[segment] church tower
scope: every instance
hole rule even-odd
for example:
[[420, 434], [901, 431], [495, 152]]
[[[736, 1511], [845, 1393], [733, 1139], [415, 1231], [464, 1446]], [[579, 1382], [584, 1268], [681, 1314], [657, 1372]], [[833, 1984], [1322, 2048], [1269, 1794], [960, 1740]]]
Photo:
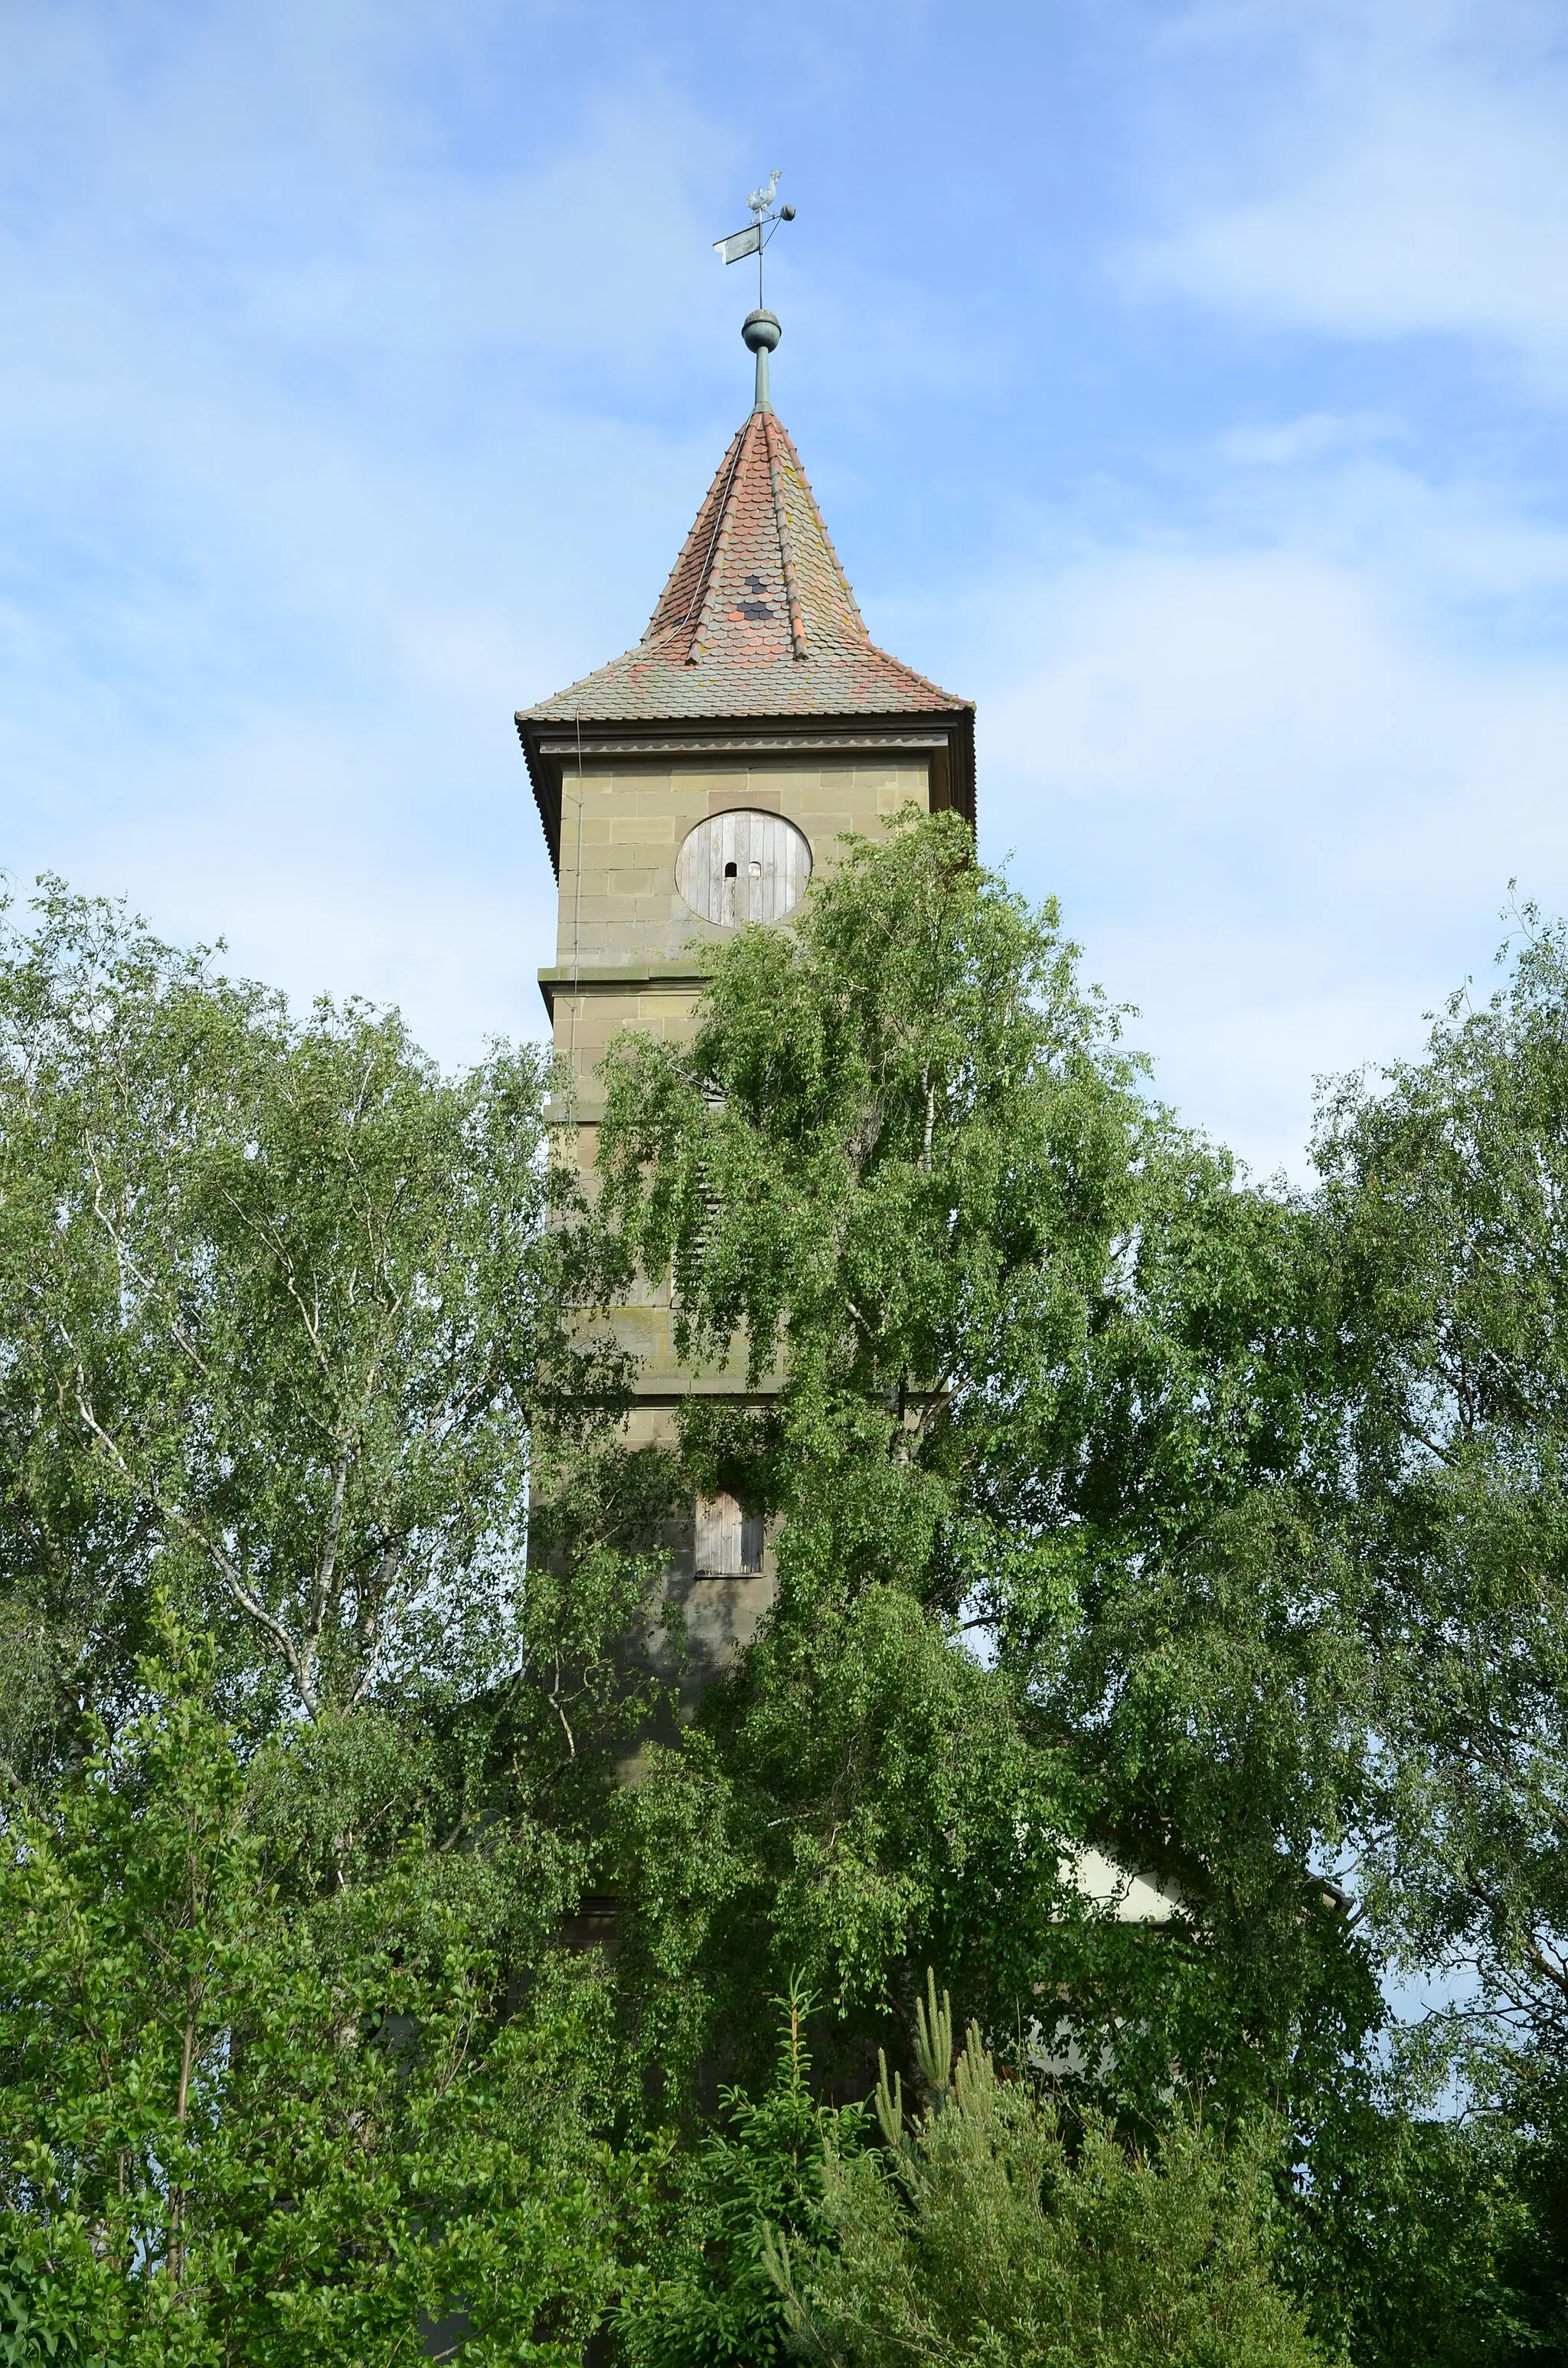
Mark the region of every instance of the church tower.
[[[558, 1053], [574, 1077], [581, 1163], [590, 1168], [603, 1099], [596, 1070], [615, 1033], [626, 1026], [671, 1040], [686, 1033], [714, 954], [745, 923], [787, 924], [813, 879], [834, 869], [841, 833], [872, 835], [908, 803], [974, 816], [973, 710], [871, 643], [790, 437], [770, 407], [768, 360], [781, 335], [775, 315], [758, 308], [742, 328], [756, 366], [755, 405], [728, 447], [640, 643], [580, 681], [517, 714], [517, 722], [559, 890], [556, 961], [539, 973]], [[699, 1505], [671, 1539], [667, 1588], [683, 1605], [695, 1680], [751, 1634], [772, 1589], [762, 1525], [722, 1497]], [[657, 1437], [682, 1397], [696, 1390], [739, 1395], [734, 1377], [683, 1373], [673, 1354], [668, 1308], [653, 1297], [618, 1312], [617, 1332], [640, 1360], [633, 1439]]]

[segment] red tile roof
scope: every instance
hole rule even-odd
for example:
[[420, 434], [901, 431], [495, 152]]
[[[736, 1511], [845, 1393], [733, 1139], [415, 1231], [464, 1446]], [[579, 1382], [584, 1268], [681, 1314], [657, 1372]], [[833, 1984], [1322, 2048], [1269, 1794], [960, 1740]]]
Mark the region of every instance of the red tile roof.
[[519, 726], [579, 720], [585, 725], [725, 718], [959, 714], [970, 704], [943, 690], [871, 643], [790, 438], [773, 414], [755, 410], [733, 439], [639, 645], [518, 717]]

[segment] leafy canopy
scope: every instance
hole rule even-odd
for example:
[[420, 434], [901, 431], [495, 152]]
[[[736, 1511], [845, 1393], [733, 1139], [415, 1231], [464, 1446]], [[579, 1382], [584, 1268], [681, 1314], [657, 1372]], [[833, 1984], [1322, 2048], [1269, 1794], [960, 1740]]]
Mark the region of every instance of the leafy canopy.
[[81, 1676], [93, 1689], [130, 1681], [152, 1576], [219, 1637], [232, 1706], [251, 1719], [342, 1713], [381, 1697], [485, 1682], [527, 1656], [525, 1535], [537, 1427], [580, 1435], [613, 1409], [619, 1369], [566, 1330], [562, 1235], [545, 1223], [561, 1181], [545, 1160], [541, 1064], [533, 1053], [499, 1051], [460, 1078], [441, 1076], [392, 1014], [323, 1003], [298, 1023], [275, 994], [215, 974], [204, 953], [176, 953], [111, 907], [46, 884], [33, 933], [0, 938], [0, 1426], [7, 1474], [0, 1527], [18, 1748], [42, 1679]]
[[495, 1959], [475, 1936], [474, 1884], [461, 1865], [410, 1858], [384, 1879], [305, 1914], [289, 1911], [247, 1812], [247, 1777], [233, 1734], [207, 1703], [210, 1672], [188, 1637], [164, 1622], [158, 1657], [142, 1663], [143, 1705], [114, 1738], [90, 1725], [85, 1756], [41, 1816], [13, 1802], [0, 1829], [0, 2284], [24, 2333], [96, 2368], [285, 2368], [407, 2358], [423, 2323], [444, 2324], [469, 2361], [574, 2362], [613, 2280], [605, 2226], [619, 2174], [594, 2135], [597, 1983], [546, 1968], [524, 2010], [506, 2014]]
[[1490, 2021], [1517, 2068], [1532, 2063], [1552, 2086], [1568, 2078], [1568, 936], [1525, 913], [1525, 939], [1505, 986], [1480, 1007], [1457, 996], [1434, 1028], [1425, 1059], [1346, 1083], [1324, 1109], [1316, 1154], [1323, 1174], [1324, 1319], [1335, 1342], [1345, 1525], [1373, 1583], [1365, 1615], [1378, 1645], [1377, 1729], [1386, 1784], [1368, 1863], [1380, 1924], [1410, 1964], [1470, 1963], [1479, 1975]]
[[[682, 1409], [687, 1486], [725, 1487], [776, 1517], [778, 1601], [744, 1662], [620, 1814], [616, 1887], [629, 1907], [623, 1975], [665, 2032], [721, 2028], [736, 2049], [792, 1969], [851, 2015], [885, 2016], [917, 1962], [937, 1955], [997, 2029], [1030, 2021], [1040, 1994], [1072, 1996], [1088, 2064], [1114, 2057], [1151, 2109], [1172, 2061], [1274, 2097], [1329, 2081], [1380, 2011], [1363, 1952], [1309, 1863], [1343, 1837], [1362, 1774], [1365, 1640], [1346, 1609], [1347, 1570], [1314, 1512], [1309, 1215], [1240, 1185], [1231, 1166], [1151, 1101], [1106, 1003], [1085, 986], [1052, 906], [1036, 913], [981, 866], [957, 816], [904, 817], [882, 841], [851, 841], [789, 930], [744, 929], [721, 957], [688, 1045], [622, 1038], [608, 1059], [596, 1242], [606, 1304], [641, 1274], [672, 1297], [677, 1341], [692, 1365], [754, 1386], [749, 1406], [698, 1395]], [[1183, 1903], [1157, 1958], [1083, 1902], [1070, 1871], [1090, 1839], [1177, 1883]]]

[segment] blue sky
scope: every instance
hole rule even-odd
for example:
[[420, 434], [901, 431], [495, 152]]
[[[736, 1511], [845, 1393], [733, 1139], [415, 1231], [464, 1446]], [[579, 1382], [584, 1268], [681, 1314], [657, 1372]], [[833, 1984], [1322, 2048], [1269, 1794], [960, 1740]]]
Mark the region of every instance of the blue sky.
[[773, 382], [876, 639], [980, 704], [982, 846], [1034, 894], [1052, 890], [1173, 1100], [1266, 1170], [1301, 1167], [1315, 1075], [1415, 1049], [1426, 1010], [1470, 973], [1485, 988], [1511, 878], [1550, 910], [1568, 908], [1568, 13], [1514, 0], [1055, 0], [1055, 5], [577, 5], [0, 0], [0, 856], [17, 886], [43, 868], [132, 901], [174, 937], [226, 935], [236, 964], [289, 987], [393, 997], [446, 1059], [540, 1024], [533, 970], [550, 955], [552, 891], [510, 715], [636, 640], [750, 386], [737, 327], [751, 293], [710, 251], [774, 163], [801, 216], [778, 239], [769, 294], [785, 324]]

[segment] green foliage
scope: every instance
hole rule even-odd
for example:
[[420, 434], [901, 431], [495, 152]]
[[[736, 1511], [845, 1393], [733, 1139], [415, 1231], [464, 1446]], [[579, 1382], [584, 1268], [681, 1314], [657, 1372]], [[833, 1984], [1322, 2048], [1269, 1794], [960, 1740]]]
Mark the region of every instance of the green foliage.
[[1302, 2196], [1295, 2237], [1297, 2283], [1310, 2296], [1312, 2319], [1362, 2368], [1498, 2368], [1503, 2362], [1562, 2354], [1563, 2265], [1554, 2250], [1546, 2195], [1551, 2150], [1491, 2114], [1442, 2122], [1348, 2100], [1345, 2124], [1320, 2136], [1316, 2167], [1322, 2174]]
[[[1040, 1357], [1078, 1330], [1083, 1292], [1096, 1281], [1108, 1235], [1126, 1210], [1128, 1138], [1140, 1122], [1127, 1064], [1113, 1053], [1114, 1019], [1075, 985], [1075, 950], [976, 868], [966, 826], [950, 815], [902, 829], [886, 847], [852, 842], [845, 867], [814, 892], [797, 931], [743, 931], [717, 970], [690, 1053], [624, 1039], [609, 1066], [610, 1100], [599, 1149], [607, 1207], [651, 1273], [674, 1265], [680, 1346], [722, 1354], [743, 1329], [754, 1377], [769, 1370], [782, 1334], [792, 1346], [791, 1387], [875, 1400], [895, 1392], [916, 1442], [949, 1419], [953, 1391], [971, 1398], [1006, 1354], [1010, 1372], [1025, 1338]], [[725, 1222], [708, 1223], [714, 1198]]]
[[1369, 1881], [1380, 1921], [1412, 1963], [1468, 1959], [1479, 1968], [1493, 2024], [1526, 2052], [1546, 2048], [1558, 2078], [1568, 2066], [1568, 939], [1525, 915], [1527, 938], [1505, 987], [1480, 1008], [1456, 998], [1434, 1029], [1425, 1061], [1348, 1082], [1327, 1107], [1316, 1153], [1324, 1172], [1324, 1314], [1336, 1339], [1350, 1535], [1371, 1586], [1365, 1616], [1378, 1644], [1376, 1722], [1387, 1785]]
[[366, 2362], [410, 2356], [420, 2324], [465, 2312], [469, 2362], [574, 2362], [610, 2283], [603, 2220], [613, 2197], [614, 2163], [592, 2135], [598, 2012], [593, 1980], [546, 1965], [523, 2009], [505, 2017], [494, 1956], [475, 1942], [462, 1874], [419, 1857], [309, 1918], [284, 1915], [245, 1811], [245, 1775], [232, 1734], [206, 1704], [207, 1673], [189, 1642], [166, 1629], [162, 1661], [142, 1664], [145, 1702], [112, 1743], [100, 1726], [46, 1816], [12, 1805], [0, 1858], [0, 1918], [7, 1942], [0, 1991], [0, 2279], [17, 2358], [76, 2358], [119, 2368]]
[[314, 1718], [387, 1692], [480, 1679], [510, 1668], [532, 1642], [520, 1607], [531, 1428], [541, 1411], [601, 1405], [615, 1372], [566, 1337], [557, 1245], [543, 1223], [554, 1186], [543, 1156], [540, 1064], [531, 1053], [499, 1052], [459, 1080], [441, 1077], [392, 1015], [322, 1004], [299, 1025], [274, 994], [214, 975], [204, 955], [174, 953], [112, 908], [45, 887], [36, 932], [0, 944], [0, 1429], [8, 1481], [0, 1512], [0, 1556], [13, 1645], [38, 1659], [46, 1637], [100, 1690], [129, 1678], [153, 1572], [219, 1634], [235, 1709], [292, 1703]]
[[1010, 2009], [1040, 1976], [1042, 1954], [1079, 1907], [1062, 1873], [1062, 1791], [1053, 1758], [1030, 1747], [1004, 1682], [980, 1667], [903, 1592], [879, 1587], [841, 1607], [824, 1606], [812, 1623], [778, 1618], [678, 1750], [653, 1754], [644, 1782], [616, 1806], [626, 1932], [618, 1969], [625, 1993], [641, 2000], [647, 2045], [677, 2095], [688, 2089], [692, 2064], [705, 2044], [756, 2070], [756, 2044], [780, 1965], [818, 1987], [835, 2009], [835, 2031], [823, 2039], [832, 2077], [858, 2070], [881, 2029], [888, 1984], [913, 1948], [933, 1934], [978, 1954], [993, 1947], [990, 1977]]
[[[851, 842], [842, 870], [813, 890], [798, 929], [742, 931], [718, 965], [689, 1050], [623, 1038], [607, 1063], [608, 1108], [600, 1136], [601, 1212], [613, 1281], [636, 1265], [672, 1282], [682, 1353], [723, 1361], [740, 1335], [754, 1380], [783, 1362], [777, 1470], [753, 1475], [810, 1513], [836, 1562], [868, 1575], [924, 1574], [947, 1493], [933, 1483], [983, 1440], [991, 1395], [1074, 1359], [1116, 1234], [1135, 1217], [1131, 1168], [1145, 1126], [1130, 1064], [1115, 1049], [1115, 1018], [1075, 983], [1075, 950], [976, 866], [965, 826], [948, 815], [900, 829], [885, 846]], [[821, 1501], [796, 1477], [803, 1461], [814, 1480], [832, 1469], [833, 1497]]]
[[484, 1890], [484, 1924], [520, 1978], [585, 1884], [586, 1853], [627, 1736], [643, 1712], [619, 1648], [644, 1612], [647, 1475], [612, 1444], [622, 1365], [571, 1321], [569, 1187], [547, 1156], [541, 1062], [501, 1048], [460, 1078], [442, 1076], [392, 1015], [323, 1004], [297, 1023], [278, 997], [161, 945], [119, 912], [47, 886], [31, 933], [0, 939], [0, 1750], [42, 1806], [52, 1773], [70, 1763], [84, 1702], [113, 1727], [133, 1704], [154, 1586], [212, 1643], [216, 1699], [254, 1747], [287, 1732], [290, 1750], [259, 1757], [249, 1809], [285, 1892], [299, 1902], [388, 1877], [413, 1847], [460, 1859]]
[[1020, 2083], [1002, 2079], [972, 2021], [955, 2063], [950, 2016], [933, 1988], [915, 2037], [925, 2100], [911, 2124], [883, 2067], [876, 2100], [886, 2156], [829, 2148], [821, 2215], [835, 2246], [798, 2256], [783, 2233], [770, 2233], [767, 2260], [803, 2355], [847, 2368], [874, 2368], [915, 2357], [937, 2362], [1097, 2368], [1166, 2359], [1183, 2368], [1306, 2368], [1323, 2357], [1275, 2271], [1280, 2227], [1269, 2175], [1276, 2149], [1267, 2131], [1218, 2143], [1195, 2122], [1176, 2121], [1153, 2157], [1129, 2151], [1105, 2123], [1086, 2123], [1071, 2146], [1060, 2115]]
[[866, 2119], [858, 2108], [825, 2109], [812, 2095], [803, 2026], [815, 2003], [796, 1985], [778, 2004], [784, 2021], [773, 2081], [756, 2100], [736, 2087], [721, 2091], [721, 2117], [698, 2145], [667, 2166], [668, 2198], [653, 2220], [655, 2276], [620, 2319], [626, 2359], [639, 2368], [755, 2368], [788, 2357], [784, 2304], [767, 2265], [770, 2230], [816, 2237], [825, 2148], [852, 2146]]
[[[736, 932], [685, 1047], [625, 1038], [612, 1051], [592, 1212], [551, 1151], [540, 1061], [500, 1048], [463, 1076], [437, 1072], [388, 1013], [283, 1004], [52, 885], [0, 962], [0, 2362], [358, 2363], [466, 2341], [472, 2362], [575, 2359], [596, 2321], [633, 2368], [776, 2360], [796, 2340], [834, 2360], [1350, 2362], [1365, 2368], [1493, 2368], [1568, 2345], [1568, 937], [1536, 924], [1492, 1003], [1451, 1006], [1421, 1061], [1343, 1086], [1324, 1108], [1315, 1195], [1258, 1190], [1158, 1105], [1057, 925], [982, 869], [956, 817], [909, 817], [821, 871], [790, 928]], [[647, 1650], [671, 1507], [721, 1486], [770, 1516], [779, 1592], [757, 1639], [682, 1725], [648, 1671], [671, 1664], [678, 1620]], [[592, 1327], [636, 1275], [671, 1293], [681, 1354], [735, 1391], [691, 1396], [675, 1441], [627, 1447], [623, 1362]], [[1475, 1989], [1381, 2065], [1381, 1972], [1468, 1962]], [[1127, 1924], [1079, 1888], [1087, 1850], [1165, 1886], [1170, 1915]], [[936, 1960], [978, 2013], [959, 2059], [935, 1995], [913, 2015], [915, 1968]], [[607, 1958], [563, 1955], [562, 1923], [589, 1892], [617, 1902]], [[859, 2106], [881, 2051], [880, 2151]], [[1468, 2112], [1435, 2118], [1432, 2081], [1455, 2077]], [[785, 1982], [795, 2002], [777, 2062], [768, 2043]]]
[[[864, 2059], [917, 1962], [940, 1955], [994, 2029], [1029, 2024], [1042, 1998], [1068, 1998], [1081, 2062], [1117, 2065], [1123, 2098], [1157, 2115], [1172, 2057], [1240, 2102], [1309, 2097], [1380, 2014], [1364, 1952], [1308, 1865], [1343, 1842], [1361, 1783], [1369, 1677], [1348, 1569], [1313, 1512], [1308, 1215], [1238, 1185], [1231, 1166], [1147, 1099], [1111, 1010], [1078, 980], [1076, 949], [977, 863], [962, 823], [938, 814], [848, 847], [790, 931], [742, 930], [721, 959], [688, 1048], [623, 1039], [608, 1060], [598, 1247], [607, 1296], [638, 1268], [672, 1291], [678, 1338], [690, 1359], [771, 1383], [764, 1413], [693, 1400], [684, 1432], [690, 1483], [725, 1486], [776, 1516], [779, 1599], [766, 1632], [619, 1822], [632, 1944], [624, 1962], [667, 2067], [689, 2064], [698, 2037], [741, 2054], [789, 1966], [800, 1968], [845, 2016], [833, 2070]], [[1157, 1952], [1085, 1907], [1069, 1877], [1086, 1840], [1178, 1884], [1184, 1906]], [[662, 2001], [678, 1959], [685, 2059]]]

